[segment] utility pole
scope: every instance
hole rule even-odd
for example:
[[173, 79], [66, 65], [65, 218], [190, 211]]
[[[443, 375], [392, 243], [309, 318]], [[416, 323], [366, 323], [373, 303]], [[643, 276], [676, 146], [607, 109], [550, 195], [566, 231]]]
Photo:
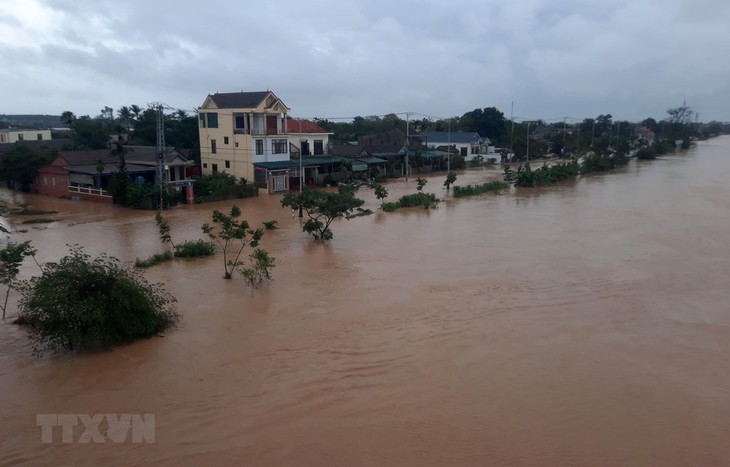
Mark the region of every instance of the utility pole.
[[529, 134], [529, 129], [530, 123], [528, 120], [527, 125], [526, 144], [527, 145], [526, 156], [526, 161], [528, 165], [529, 163], [529, 139], [530, 141]]
[[447, 173], [450, 172], [451, 151], [451, 146], [450, 142], [451, 142], [450, 136], [451, 130], [450, 131], [451, 118], [449, 118], [448, 123], [448, 142], [447, 151], [448, 149], [447, 156]]
[[621, 123], [619, 120], [617, 123], [617, 134], [616, 141], [617, 149], [620, 145], [620, 127]]
[[564, 117], [563, 120], [563, 148], [565, 147], [566, 139], [566, 121], [567, 117]]
[[299, 217], [302, 218], [303, 216], [303, 208], [301, 202], [303, 190], [303, 164], [302, 155], [303, 157], [302, 124], [301, 119], [298, 119], [299, 127], [299, 162], [299, 192], [300, 196]]
[[165, 146], [164, 123], [163, 105], [158, 103], [156, 118], [157, 136], [156, 140], [157, 146], [157, 180], [159, 192], [159, 210], [164, 210], [164, 192], [166, 184], [165, 157]]
[[510, 116], [511, 122], [511, 135], [510, 146], [510, 150], [514, 155], [514, 149], [513, 145], [514, 141], [514, 102], [512, 99], [511, 104], [511, 112]]
[[404, 166], [405, 174], [405, 180], [408, 181], [409, 163], [410, 138], [409, 135], [409, 122], [410, 112], [406, 112], [406, 141], [405, 164], [405, 168]]

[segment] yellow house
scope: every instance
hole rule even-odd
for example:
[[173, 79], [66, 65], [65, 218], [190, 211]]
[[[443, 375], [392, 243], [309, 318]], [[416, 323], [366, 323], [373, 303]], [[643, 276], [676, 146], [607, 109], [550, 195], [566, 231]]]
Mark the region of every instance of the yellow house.
[[19, 129], [4, 129], [0, 131], [0, 143], [14, 143], [24, 141], [47, 141], [52, 139], [51, 130]]
[[[287, 115], [290, 109], [271, 91], [252, 92], [217, 93], [209, 95], [198, 109], [202, 173], [206, 174], [221, 171], [269, 186], [269, 191], [280, 191], [288, 188], [288, 168], [290, 160]], [[263, 168], [270, 166], [282, 166], [279, 172]]]

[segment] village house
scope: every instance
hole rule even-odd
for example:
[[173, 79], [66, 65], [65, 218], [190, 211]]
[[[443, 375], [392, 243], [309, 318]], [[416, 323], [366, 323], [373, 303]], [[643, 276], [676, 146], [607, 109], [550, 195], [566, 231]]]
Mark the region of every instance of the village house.
[[288, 117], [289, 108], [271, 91], [218, 93], [207, 96], [204, 102], [198, 109], [200, 144], [202, 171], [204, 175], [223, 171], [266, 187], [271, 191], [284, 191], [289, 189], [289, 173], [292, 166], [290, 159]]
[[487, 155], [494, 154], [494, 148], [488, 138], [480, 136], [478, 132], [422, 132], [419, 135], [425, 148], [431, 150], [441, 150], [446, 151], [449, 146], [457, 151], [468, 161], [480, 156], [486, 159]]
[[[112, 203], [112, 196], [106, 191], [112, 176], [118, 170], [119, 158], [114, 156], [109, 149], [98, 150], [60, 151], [50, 164], [39, 169], [34, 184], [34, 189], [37, 193], [50, 196]], [[126, 146], [126, 170], [132, 179], [142, 183], [155, 184], [157, 175], [157, 149], [153, 146]], [[166, 148], [164, 165], [166, 185], [173, 188], [189, 185], [192, 181], [185, 170], [195, 163], [174, 148]]]

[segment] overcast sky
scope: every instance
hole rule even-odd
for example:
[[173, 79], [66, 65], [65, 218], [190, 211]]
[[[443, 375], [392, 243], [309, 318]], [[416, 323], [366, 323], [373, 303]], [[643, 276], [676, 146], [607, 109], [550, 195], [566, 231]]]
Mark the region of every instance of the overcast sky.
[[292, 116], [333, 118], [411, 112], [446, 117], [493, 105], [509, 116], [513, 100], [516, 119], [573, 120], [608, 113], [619, 119], [664, 118], [667, 109], [686, 103], [699, 113], [700, 120], [730, 120], [730, 62], [728, 58], [730, 3], [726, 0], [347, 0], [209, 0], [196, 2], [175, 0], [0, 0], [1, 113], [59, 113], [68, 109], [79, 115], [97, 115], [102, 107], [160, 102], [190, 111], [202, 104], [208, 93], [271, 90], [290, 107]]

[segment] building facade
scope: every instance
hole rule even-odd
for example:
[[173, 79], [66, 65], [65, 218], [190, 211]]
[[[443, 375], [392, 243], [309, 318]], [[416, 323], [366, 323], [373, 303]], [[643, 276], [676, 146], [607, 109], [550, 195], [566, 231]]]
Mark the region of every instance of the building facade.
[[255, 92], [216, 93], [208, 96], [198, 110], [202, 173], [227, 172], [238, 178], [242, 177], [250, 181], [255, 180], [256, 174], [254, 164], [289, 161], [290, 157], [287, 115], [290, 109], [271, 91]]
[[0, 132], [0, 143], [14, 143], [24, 141], [47, 141], [52, 139], [51, 130], [21, 129], [2, 129]]

